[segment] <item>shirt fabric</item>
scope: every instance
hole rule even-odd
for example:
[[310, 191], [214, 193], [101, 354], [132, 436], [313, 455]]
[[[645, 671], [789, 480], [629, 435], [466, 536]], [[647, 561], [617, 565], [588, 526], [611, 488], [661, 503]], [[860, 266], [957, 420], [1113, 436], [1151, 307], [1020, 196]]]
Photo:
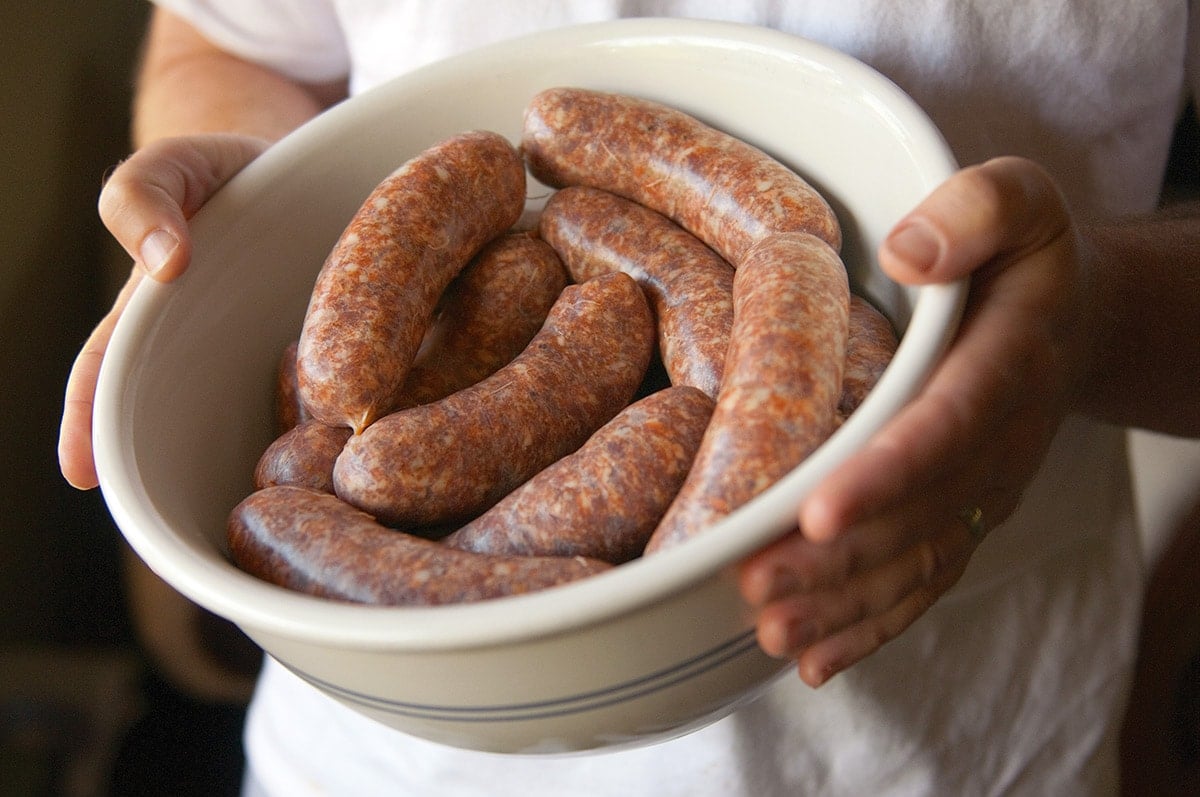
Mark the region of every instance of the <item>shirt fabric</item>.
[[[400, 734], [337, 704], [268, 659], [248, 715], [248, 795], [636, 795], [714, 797], [793, 795], [1091, 795], [1116, 793], [1116, 737], [1132, 668], [1144, 575], [1123, 430], [1072, 417], [1065, 423], [1016, 513], [981, 545], [960, 582], [898, 639], [816, 691], [787, 675], [757, 701], [692, 734], [653, 746], [559, 757], [503, 756], [453, 749]], [[964, 166], [1001, 153], [1032, 157], [1051, 171], [1077, 213], [1102, 215], [1148, 211], [1157, 201], [1174, 123], [1188, 90], [1187, 64], [1199, 62], [1186, 0], [1012, 0], [761, 0], [757, 2], [598, 0], [487, 0], [161, 0], [216, 43], [300, 80], [318, 82], [348, 77], [356, 94], [422, 64], [490, 42], [555, 26], [627, 16], [701, 17], [765, 25], [826, 43], [857, 57], [891, 78], [926, 110]]]

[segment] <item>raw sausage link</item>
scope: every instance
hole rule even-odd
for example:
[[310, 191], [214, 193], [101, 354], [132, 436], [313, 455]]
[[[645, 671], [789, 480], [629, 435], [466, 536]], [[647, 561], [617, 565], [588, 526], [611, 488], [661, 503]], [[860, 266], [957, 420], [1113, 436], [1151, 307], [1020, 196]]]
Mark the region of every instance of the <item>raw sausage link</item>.
[[873, 388], [890, 362], [898, 346], [898, 338], [889, 320], [865, 298], [852, 294], [849, 309], [849, 327], [842, 395], [837, 410], [840, 422], [849, 417]]
[[261, 455], [254, 473], [254, 485], [257, 490], [268, 486], [287, 485], [301, 486], [332, 493], [333, 489], [332, 473], [335, 460], [352, 433], [349, 428], [342, 426], [331, 426], [311, 420], [296, 425], [278, 437]]
[[646, 99], [576, 88], [552, 88], [535, 95], [525, 110], [521, 145], [531, 174], [549, 186], [588, 185], [608, 190], [658, 211], [693, 233], [737, 268], [748, 246], [770, 233], [800, 230], [817, 235], [838, 250], [842, 237], [837, 219], [825, 198], [795, 172], [757, 148], [712, 127], [679, 110]]
[[482, 380], [518, 355], [542, 326], [550, 308], [567, 283], [567, 273], [559, 257], [546, 242], [527, 232], [504, 235], [488, 244], [450, 285], [441, 301], [442, 308], [391, 409], [397, 409], [438, 400]]
[[525, 198], [525, 170], [519, 153], [503, 136], [488, 132], [472, 132], [449, 138], [413, 158], [382, 181], [363, 203], [334, 247], [318, 275], [301, 331], [297, 364], [299, 391], [304, 404], [313, 417], [330, 425], [346, 425], [359, 432], [379, 416], [402, 385], [430, 321], [438, 299], [449, 283], [485, 243], [510, 228], [522, 214]]
[[441, 544], [381, 526], [371, 516], [352, 507], [330, 494], [287, 485], [255, 491], [230, 512], [226, 535], [234, 562], [243, 570], [276, 585], [317, 596], [353, 602], [387, 605], [431, 605], [470, 602], [536, 591], [600, 573], [612, 567], [606, 563], [577, 557], [569, 558], [491, 556], [447, 548]]
[[519, 356], [486, 379], [439, 401], [391, 413], [349, 440], [334, 467], [335, 490], [340, 497], [392, 526], [410, 527], [464, 520], [479, 514], [542, 469], [581, 446], [591, 434], [629, 403], [646, 371], [655, 344], [652, 313], [644, 293], [631, 277], [618, 272], [564, 289], [537, 335]]
[[446, 545], [482, 553], [517, 555], [585, 556], [618, 564], [637, 557], [683, 481], [711, 415], [714, 402], [704, 393], [688, 385], [664, 389], [629, 406], [593, 435], [579, 450], [546, 468], [478, 518], [444, 539]]
[[572, 277], [577, 283], [614, 270], [628, 273], [642, 285], [655, 309], [661, 357], [673, 384], [694, 386], [715, 398], [720, 384], [732, 323], [733, 268], [703, 242], [656, 211], [603, 190], [577, 186], [558, 190], [548, 201], [539, 220], [539, 234], [558, 252]]
[[[529, 232], [506, 234], [490, 242], [450, 284], [440, 300], [438, 315], [425, 336], [399, 394], [388, 403], [388, 411], [437, 400], [481, 380], [514, 358], [534, 336], [567, 281], [566, 269], [550, 246]], [[296, 340], [283, 351], [278, 369], [277, 412], [280, 434], [310, 418], [296, 390]]]
[[296, 364], [298, 340], [293, 340], [287, 344], [281, 354], [277, 367], [276, 380], [275, 409], [277, 433], [282, 434], [311, 418], [300, 400], [297, 383]]
[[832, 433], [841, 390], [848, 328], [849, 289], [846, 271], [836, 251], [806, 232], [772, 235], [753, 248], [737, 269], [734, 286], [734, 325], [724, 380], [713, 415], [688, 478], [646, 547], [648, 555], [686, 540], [747, 502], [797, 465]]

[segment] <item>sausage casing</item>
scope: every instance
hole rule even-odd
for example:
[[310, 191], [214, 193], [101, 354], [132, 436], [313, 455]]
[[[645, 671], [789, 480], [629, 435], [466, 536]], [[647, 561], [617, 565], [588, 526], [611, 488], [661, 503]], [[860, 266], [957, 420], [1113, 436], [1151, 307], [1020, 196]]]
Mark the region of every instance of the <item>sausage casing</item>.
[[898, 346], [898, 338], [889, 320], [872, 304], [862, 296], [851, 295], [849, 309], [849, 326], [842, 394], [838, 406], [838, 417], [842, 422], [853, 413], [873, 388], [890, 362]]
[[645, 373], [654, 348], [654, 322], [645, 293], [630, 276], [617, 272], [564, 289], [535, 338], [514, 360], [484, 380], [439, 401], [393, 412], [350, 439], [334, 466], [336, 494], [391, 526], [410, 527], [464, 520], [482, 512], [539, 471], [579, 447], [595, 431], [629, 403]]
[[785, 233], [770, 236], [751, 249], [736, 272], [734, 287], [734, 325], [724, 379], [713, 414], [688, 478], [649, 541], [645, 553], [653, 553], [686, 540], [747, 502], [792, 469], [827, 438], [835, 426], [835, 412], [841, 392], [848, 327], [849, 286], [845, 268], [835, 250], [807, 233]]
[[448, 138], [407, 161], [371, 192], [334, 246], [317, 277], [301, 331], [297, 361], [297, 381], [301, 399], [313, 417], [329, 425], [345, 425], [359, 432], [380, 415], [402, 384], [428, 327], [438, 300], [449, 283], [485, 243], [514, 225], [525, 207], [525, 169], [519, 152], [501, 135], [477, 130]]
[[720, 382], [732, 324], [733, 268], [701, 240], [656, 211], [606, 191], [576, 185], [557, 191], [550, 197], [539, 219], [539, 234], [559, 253], [571, 276], [577, 283], [610, 271], [622, 271], [634, 277], [645, 289], [655, 312], [661, 358], [673, 385], [693, 385], [715, 399]]
[[284, 348], [280, 355], [276, 371], [275, 413], [277, 434], [281, 435], [299, 424], [311, 419], [300, 398], [297, 383], [296, 362], [298, 347], [298, 340], [291, 340]]
[[521, 146], [531, 174], [549, 186], [589, 185], [611, 191], [660, 212], [701, 239], [737, 268], [748, 247], [771, 232], [807, 231], [839, 250], [842, 235], [836, 216], [825, 198], [796, 172], [754, 146], [714, 128], [677, 109], [637, 97], [562, 86], [545, 90], [534, 96], [525, 109]]
[[317, 596], [352, 602], [386, 605], [436, 605], [476, 601], [533, 592], [606, 571], [611, 565], [578, 557], [560, 558], [491, 556], [448, 548], [443, 545], [382, 526], [370, 516], [330, 494], [291, 486], [276, 486], [253, 492], [232, 510], [227, 521], [227, 538], [233, 560], [241, 569], [273, 584]]
[[484, 553], [535, 556], [583, 556], [619, 564], [640, 555], [652, 531], [683, 482], [712, 412], [713, 402], [705, 393], [688, 385], [663, 389], [628, 406], [589, 438], [579, 450], [550, 465], [482, 515], [442, 540], [446, 545]]
[[327, 425], [310, 419], [297, 424], [275, 439], [264, 451], [257, 462], [254, 474], [254, 485], [257, 490], [269, 486], [286, 485], [301, 486], [332, 493], [334, 488], [332, 479], [333, 465], [352, 432], [348, 427]]
[[[527, 232], [502, 235], [487, 244], [448, 286], [440, 301], [438, 315], [427, 332], [398, 394], [387, 403], [387, 411], [440, 399], [482, 379], [512, 359], [527, 345], [544, 321], [550, 307], [567, 282], [566, 270], [555, 252], [544, 242]], [[299, 398], [296, 382], [296, 355], [299, 341], [292, 341], [282, 353], [277, 372], [276, 412], [280, 434], [311, 418]]]
[[489, 241], [448, 287], [441, 301], [441, 310], [413, 363], [399, 395], [391, 403], [389, 411], [438, 400], [483, 379], [518, 355], [543, 325], [550, 308], [567, 283], [567, 273], [558, 255], [546, 242], [528, 233], [510, 233]]

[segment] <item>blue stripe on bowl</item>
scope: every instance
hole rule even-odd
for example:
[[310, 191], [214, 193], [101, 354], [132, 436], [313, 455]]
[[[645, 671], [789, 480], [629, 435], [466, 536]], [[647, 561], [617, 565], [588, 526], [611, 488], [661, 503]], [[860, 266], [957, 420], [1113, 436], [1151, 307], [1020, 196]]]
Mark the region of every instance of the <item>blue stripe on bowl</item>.
[[751, 630], [695, 656], [650, 674], [602, 689], [549, 700], [503, 705], [461, 706], [445, 706], [389, 700], [344, 688], [303, 672], [285, 662], [285, 666], [313, 685], [346, 701], [378, 711], [411, 718], [459, 722], [507, 722], [547, 718], [585, 712], [644, 697], [720, 667], [736, 659], [757, 652], [755, 632]]

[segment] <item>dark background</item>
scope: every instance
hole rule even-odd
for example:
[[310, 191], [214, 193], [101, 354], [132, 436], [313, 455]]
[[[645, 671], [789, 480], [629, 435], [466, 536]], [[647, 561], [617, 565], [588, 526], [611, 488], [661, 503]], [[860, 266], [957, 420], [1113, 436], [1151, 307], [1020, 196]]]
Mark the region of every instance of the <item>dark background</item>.
[[167, 678], [139, 641], [129, 610], [124, 573], [126, 551], [97, 491], [82, 493], [70, 488], [57, 472], [57, 429], [65, 378], [76, 351], [110, 303], [129, 265], [99, 224], [94, 204], [106, 171], [126, 154], [131, 77], [148, 4], [135, 0], [5, 0], [0, 88], [3, 206], [0, 216], [0, 463], [3, 473], [0, 494], [0, 794], [10, 797], [121, 795], [232, 795], [240, 778], [241, 702], [198, 695]]

